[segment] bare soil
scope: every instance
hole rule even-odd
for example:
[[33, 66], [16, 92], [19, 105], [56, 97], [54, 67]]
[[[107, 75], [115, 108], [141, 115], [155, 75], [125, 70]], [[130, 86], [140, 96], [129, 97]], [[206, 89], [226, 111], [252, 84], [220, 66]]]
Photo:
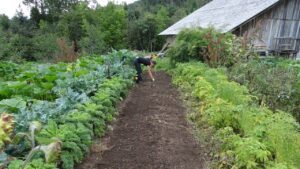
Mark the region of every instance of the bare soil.
[[155, 74], [156, 82], [152, 82], [148, 79], [137, 85], [132, 89], [128, 96], [119, 106], [119, 115], [118, 119], [113, 125], [113, 130], [108, 133], [99, 143], [95, 142], [88, 157], [76, 169], [203, 169], [205, 164], [205, 156], [193, 134], [193, 129], [186, 119], [186, 111], [180, 98], [179, 93], [171, 84], [171, 78], [164, 73], [160, 72]]

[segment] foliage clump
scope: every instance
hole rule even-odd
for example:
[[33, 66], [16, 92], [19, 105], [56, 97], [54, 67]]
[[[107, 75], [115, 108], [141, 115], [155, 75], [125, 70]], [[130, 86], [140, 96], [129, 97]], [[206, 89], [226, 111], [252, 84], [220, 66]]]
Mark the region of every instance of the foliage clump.
[[[27, 169], [42, 168], [57, 168], [72, 169], [76, 164], [80, 163], [88, 152], [94, 137], [99, 137], [103, 136], [109, 125], [117, 115], [115, 107], [117, 103], [125, 97], [128, 89], [133, 85], [133, 79], [135, 72], [131, 64], [134, 57], [134, 53], [124, 50], [120, 51], [114, 51], [104, 56], [89, 56], [83, 57], [71, 63], [46, 64], [30, 63], [16, 66], [15, 64], [0, 64], [4, 67], [11, 66], [11, 71], [3, 77], [3, 81], [0, 84], [0, 96], [5, 99], [0, 101], [0, 108], [1, 112], [5, 111], [9, 113], [14, 113], [14, 117], [5, 113], [1, 113], [0, 124], [0, 138], [1, 154], [0, 166], [12, 168], [23, 168]], [[45, 97], [37, 97], [38, 94]], [[13, 76], [13, 74], [18, 74], [18, 76]], [[18, 159], [14, 160], [16, 156]]]
[[273, 111], [281, 110], [292, 114], [300, 122], [299, 105], [300, 82], [298, 77], [299, 69], [296, 65], [300, 64], [296, 61], [292, 61], [280, 59], [272, 59], [253, 60], [244, 63], [236, 64], [230, 69], [227, 72], [231, 80], [233, 80], [243, 85], [247, 86], [251, 94], [255, 95], [257, 98], [257, 103], [260, 105], [267, 106]]
[[201, 127], [203, 120], [212, 126], [216, 131], [215, 138], [220, 142], [219, 152], [215, 152], [213, 157], [218, 163], [218, 168], [239, 168], [260, 169], [283, 168], [294, 169], [300, 165], [300, 148], [299, 144], [300, 134], [299, 132], [300, 126], [292, 116], [287, 113], [281, 111], [273, 112], [265, 106], [258, 106], [254, 101], [247, 88], [235, 82], [229, 81], [224, 69], [213, 69], [202, 63], [196, 62], [188, 63], [177, 63], [175, 68], [171, 68], [167, 70], [173, 77], [174, 84], [178, 86], [186, 93], [190, 93], [189, 96], [193, 98], [193, 102], [200, 102], [194, 105], [199, 105], [197, 115], [193, 116], [193, 120], [197, 127]]
[[230, 33], [220, 33], [219, 31], [212, 28], [203, 29], [197, 28], [193, 28], [191, 29], [186, 29], [182, 31], [178, 34], [174, 43], [171, 47], [167, 52], [167, 56], [171, 59], [171, 63], [175, 64], [177, 62], [187, 62], [191, 60], [196, 60], [204, 62], [208, 64], [212, 67], [221, 66], [231, 66], [235, 63], [243, 59], [246, 59], [247, 53], [242, 44], [242, 39], [237, 37]]

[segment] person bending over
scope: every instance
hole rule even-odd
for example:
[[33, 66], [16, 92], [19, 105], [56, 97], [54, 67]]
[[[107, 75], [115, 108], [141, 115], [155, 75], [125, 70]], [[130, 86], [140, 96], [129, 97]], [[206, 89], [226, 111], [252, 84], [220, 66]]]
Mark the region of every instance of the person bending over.
[[154, 77], [152, 73], [152, 69], [156, 64], [156, 62], [152, 60], [153, 57], [152, 56], [147, 58], [145, 57], [137, 57], [134, 62], [135, 68], [137, 72], [137, 78], [136, 82], [138, 83], [143, 80], [142, 77], [142, 70], [141, 65], [147, 66], [148, 72], [149, 75], [153, 82], [155, 81]]

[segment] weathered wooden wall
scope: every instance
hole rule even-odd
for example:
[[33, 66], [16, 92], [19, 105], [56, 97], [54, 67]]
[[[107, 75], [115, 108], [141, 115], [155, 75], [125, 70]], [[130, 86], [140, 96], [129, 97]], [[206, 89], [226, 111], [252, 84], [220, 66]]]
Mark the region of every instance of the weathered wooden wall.
[[232, 32], [241, 36], [247, 33], [251, 38], [256, 39], [255, 45], [260, 46], [264, 43], [269, 51], [277, 51], [283, 48], [290, 48], [300, 53], [300, 0], [281, 0], [279, 3], [257, 16], [253, 18], [246, 23], [235, 29], [235, 30]]

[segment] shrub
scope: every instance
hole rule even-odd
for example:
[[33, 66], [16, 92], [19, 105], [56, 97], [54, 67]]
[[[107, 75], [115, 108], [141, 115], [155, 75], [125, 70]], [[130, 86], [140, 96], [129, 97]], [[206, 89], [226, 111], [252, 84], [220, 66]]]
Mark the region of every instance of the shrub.
[[55, 34], [51, 33], [40, 33], [32, 38], [34, 51], [33, 54], [33, 55], [36, 60], [43, 61], [53, 61], [53, 60], [59, 53], [59, 47], [57, 41], [59, 38], [59, 36]]
[[298, 72], [296, 68], [292, 66], [285, 66], [281, 64], [281, 61], [277, 63], [255, 60], [251, 61], [246, 63], [241, 64], [237, 64], [230, 69], [227, 72], [231, 80], [233, 80], [243, 85], [247, 86], [251, 94], [255, 95], [258, 98], [257, 101], [258, 104], [268, 106], [272, 111], [281, 110], [292, 113], [300, 121], [299, 110], [299, 99], [300, 89], [298, 77]]
[[226, 33], [224, 34], [217, 31], [212, 28], [204, 29], [198, 29], [186, 29], [180, 32], [176, 39], [175, 43], [171, 47], [167, 52], [167, 56], [171, 58], [171, 63], [175, 64], [177, 62], [187, 62], [191, 60], [199, 60], [208, 63], [210, 66], [215, 67], [219, 65], [231, 66], [232, 65], [239, 60], [244, 56], [246, 56], [246, 50], [243, 50], [242, 45], [241, 40], [230, 33]]

